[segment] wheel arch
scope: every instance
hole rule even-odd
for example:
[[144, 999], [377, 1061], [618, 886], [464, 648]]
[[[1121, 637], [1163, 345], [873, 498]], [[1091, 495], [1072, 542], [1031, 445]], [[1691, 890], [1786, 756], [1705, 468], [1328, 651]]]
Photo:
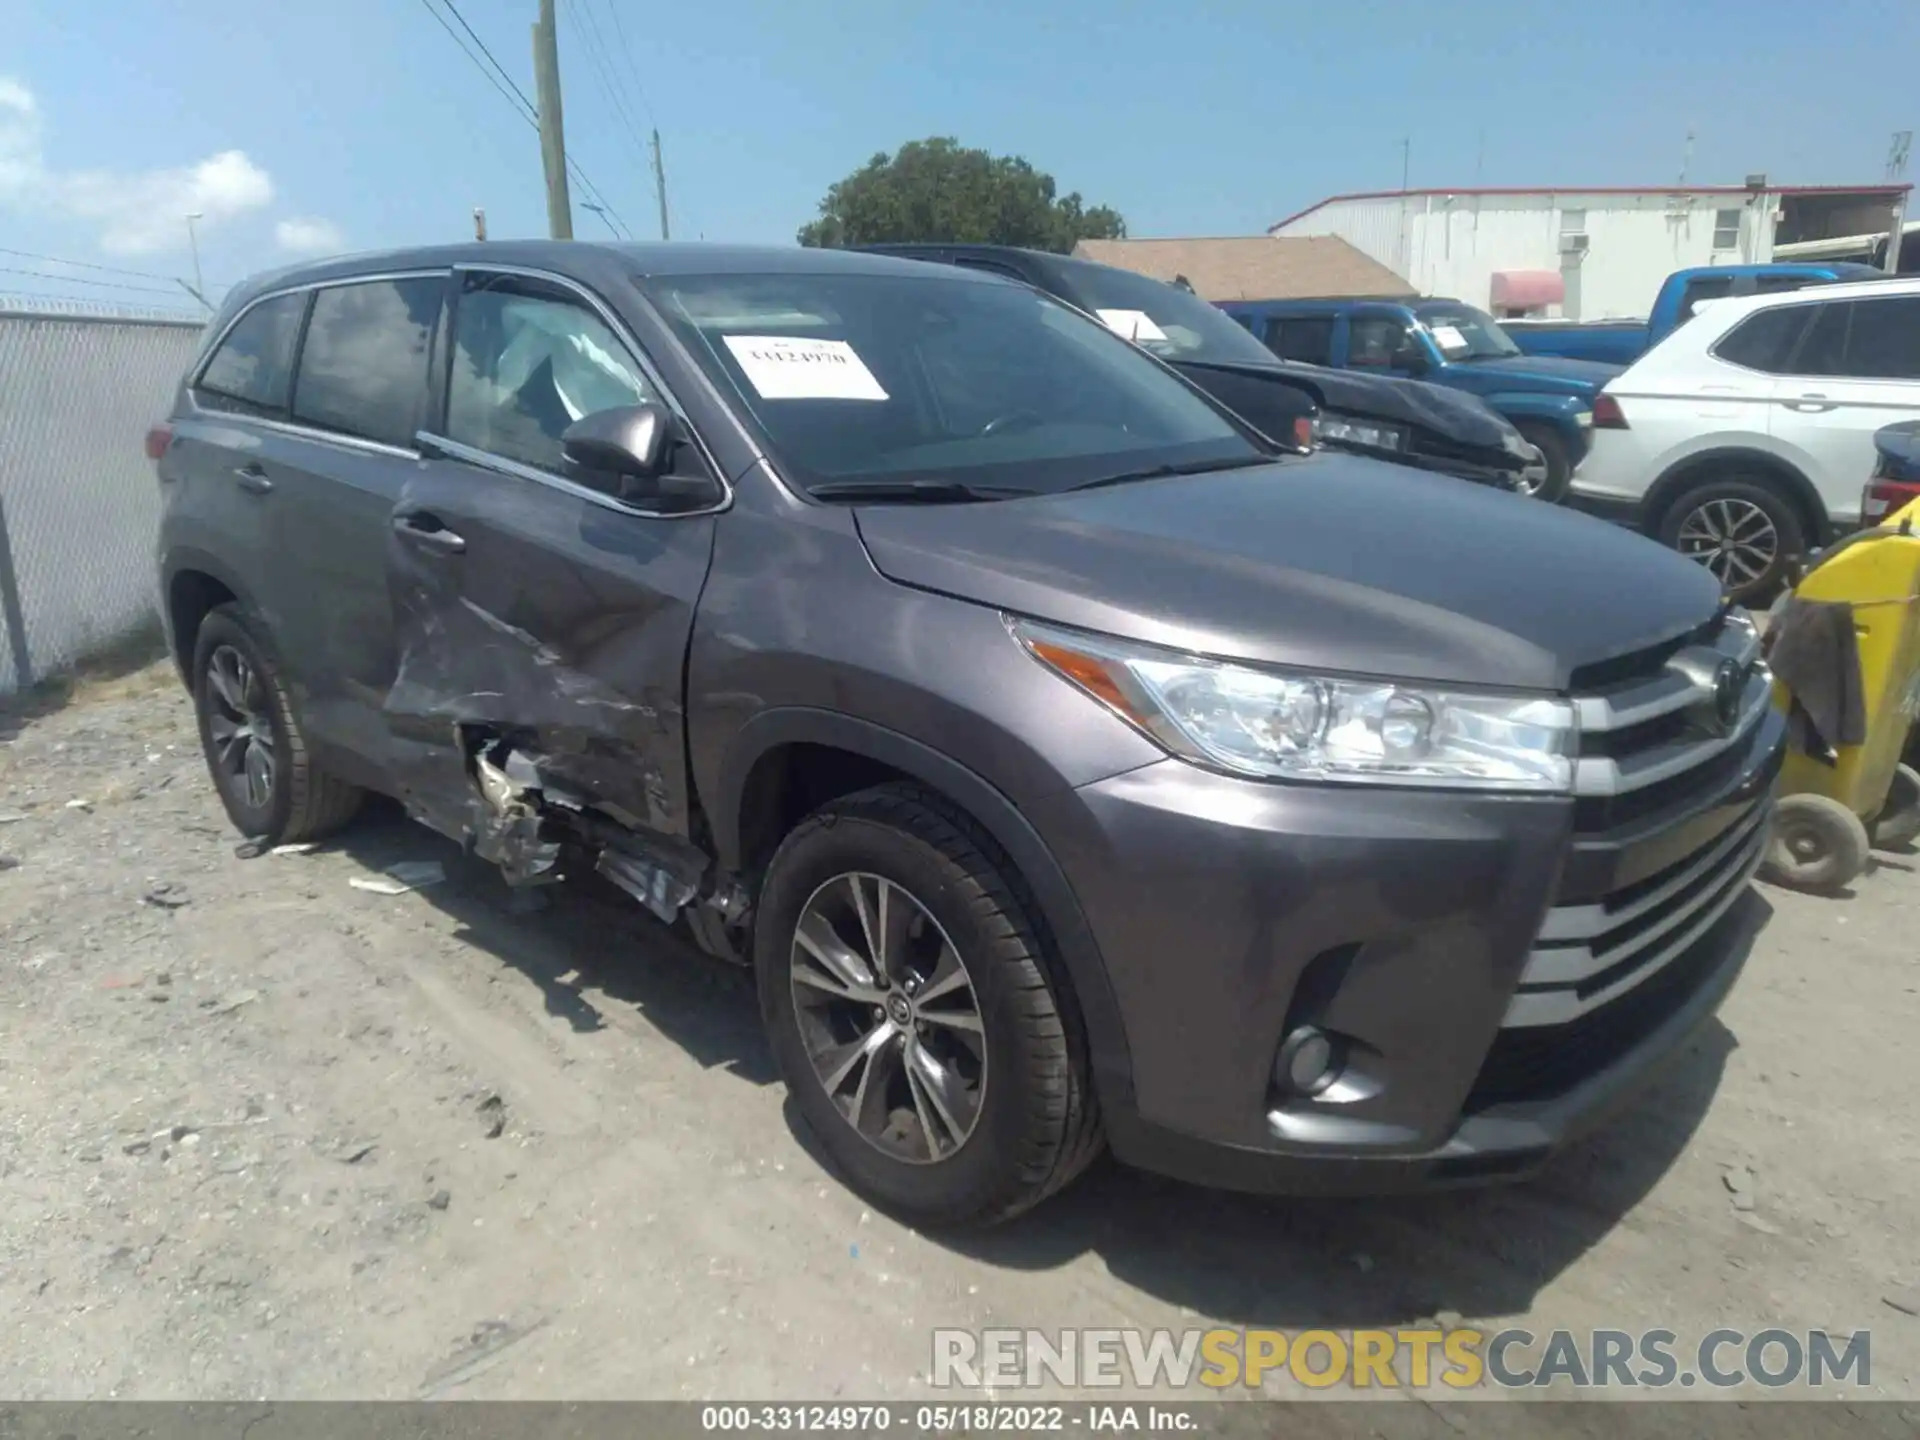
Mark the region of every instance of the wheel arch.
[[705, 808], [720, 866], [737, 873], [750, 871], [770, 853], [769, 832], [784, 815], [784, 787], [792, 781], [795, 760], [840, 766], [837, 789], [906, 778], [929, 788], [977, 822], [998, 846], [1030, 892], [1085, 1024], [1095, 1081], [1103, 1107], [1131, 1106], [1132, 1084], [1123, 1020], [1090, 926], [1068, 878], [1044, 840], [1003, 792], [975, 771], [908, 736], [856, 717], [809, 707], [779, 707], [758, 713], [734, 737], [721, 768], [719, 792]]
[[183, 680], [188, 680], [198, 632], [207, 614], [219, 605], [231, 603], [250, 604], [246, 590], [226, 567], [211, 556], [194, 552], [174, 555], [167, 568], [163, 597], [165, 625], [170, 653]]
[[1669, 466], [1649, 489], [1645, 510], [1649, 532], [1656, 532], [1673, 506], [1688, 489], [1723, 472], [1729, 479], [1738, 474], [1750, 475], [1778, 490], [1793, 506], [1806, 529], [1808, 544], [1821, 547], [1831, 539], [1832, 527], [1825, 507], [1810, 480], [1795, 465], [1779, 456], [1752, 447], [1722, 446], [1689, 455]]

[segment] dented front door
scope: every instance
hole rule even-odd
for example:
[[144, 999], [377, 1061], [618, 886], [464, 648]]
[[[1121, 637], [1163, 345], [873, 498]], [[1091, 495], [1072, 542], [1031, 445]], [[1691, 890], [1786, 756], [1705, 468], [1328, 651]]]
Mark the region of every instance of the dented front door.
[[646, 515], [560, 478], [558, 435], [580, 412], [658, 395], [626, 344], [596, 309], [560, 290], [512, 277], [472, 281], [457, 299], [442, 437], [401, 492], [390, 520], [388, 573], [399, 666], [386, 706], [404, 800], [417, 817], [506, 864], [510, 878], [535, 878], [551, 857], [515, 853], [509, 792], [529, 792], [657, 848], [690, 852], [683, 677], [692, 621], [712, 553], [714, 517]]

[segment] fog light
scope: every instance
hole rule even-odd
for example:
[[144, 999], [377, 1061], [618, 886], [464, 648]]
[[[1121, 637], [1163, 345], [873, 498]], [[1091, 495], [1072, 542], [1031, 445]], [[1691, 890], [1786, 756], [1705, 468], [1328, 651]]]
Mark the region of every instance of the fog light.
[[1277, 1083], [1295, 1093], [1309, 1096], [1319, 1094], [1330, 1086], [1338, 1076], [1341, 1061], [1335, 1039], [1314, 1026], [1302, 1026], [1290, 1034], [1283, 1042], [1275, 1062], [1274, 1075]]

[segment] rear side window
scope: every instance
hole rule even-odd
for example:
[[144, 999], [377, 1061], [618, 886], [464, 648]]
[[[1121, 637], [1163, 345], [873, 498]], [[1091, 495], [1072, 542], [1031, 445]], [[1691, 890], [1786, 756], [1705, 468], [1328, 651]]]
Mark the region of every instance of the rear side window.
[[1920, 380], [1920, 295], [1853, 301], [1847, 375], [1873, 379]]
[[1920, 380], [1920, 296], [1904, 296], [1826, 304], [1816, 307], [1819, 313], [1791, 366], [1794, 374], [1842, 378]]
[[277, 413], [285, 409], [293, 349], [308, 296], [303, 292], [264, 300], [245, 312], [226, 334], [200, 376], [195, 389], [213, 408], [238, 410], [244, 413]]
[[438, 276], [350, 283], [317, 291], [295, 381], [292, 408], [293, 419], [324, 429], [409, 448], [424, 419], [431, 337], [437, 319], [445, 281]]
[[1816, 306], [1786, 305], [1754, 313], [1741, 322], [1717, 344], [1713, 352], [1719, 359], [1756, 371], [1778, 374], [1786, 372], [1788, 359]]
[[1330, 317], [1273, 318], [1267, 321], [1264, 339], [1268, 348], [1281, 358], [1319, 365], [1327, 365], [1331, 363], [1333, 322]]

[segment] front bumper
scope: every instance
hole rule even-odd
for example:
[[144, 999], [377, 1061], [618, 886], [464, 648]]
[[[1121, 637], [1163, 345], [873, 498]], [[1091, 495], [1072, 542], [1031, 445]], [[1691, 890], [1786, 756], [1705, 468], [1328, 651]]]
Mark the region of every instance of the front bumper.
[[[1124, 1022], [1132, 1083], [1128, 1095], [1104, 1098], [1110, 1145], [1121, 1160], [1207, 1184], [1286, 1193], [1370, 1193], [1524, 1175], [1623, 1101], [1711, 1016], [1743, 965], [1757, 908], [1741, 874], [1705, 928], [1638, 986], [1566, 1027], [1571, 1061], [1537, 1028], [1515, 1040], [1516, 995], [1551, 907], [1573, 893], [1667, 865], [1676, 835], [1702, 848], [1770, 803], [1781, 735], [1776, 723], [1761, 727], [1722, 790], [1676, 828], [1606, 853], [1575, 832], [1576, 806], [1564, 800], [1262, 784], [1210, 774], [1171, 759], [1025, 807], [1080, 895]], [[1342, 1036], [1350, 1059], [1341, 1081], [1318, 1098], [1289, 1095], [1273, 1084], [1279, 1043], [1302, 1023]]]

